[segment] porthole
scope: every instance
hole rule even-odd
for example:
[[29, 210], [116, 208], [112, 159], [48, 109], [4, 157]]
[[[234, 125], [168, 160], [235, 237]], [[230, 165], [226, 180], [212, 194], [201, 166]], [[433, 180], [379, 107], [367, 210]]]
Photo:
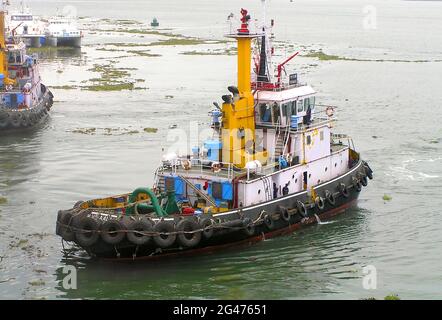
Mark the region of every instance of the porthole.
[[320, 184], [320, 180], [321, 181], [319, 178], [317, 184]]
[[309, 173], [308, 178], [311, 178], [311, 174], [310, 175]]
[[325, 172], [327, 172], [328, 168], [326, 166], [325, 168]]
[[337, 167], [337, 163], [336, 162], [334, 166]]
[[298, 179], [295, 179], [295, 183], [297, 183]]
[[295, 177], [293, 173], [292, 178], [293, 180]]
[[261, 193], [261, 189], [259, 189], [258, 192], [259, 195]]

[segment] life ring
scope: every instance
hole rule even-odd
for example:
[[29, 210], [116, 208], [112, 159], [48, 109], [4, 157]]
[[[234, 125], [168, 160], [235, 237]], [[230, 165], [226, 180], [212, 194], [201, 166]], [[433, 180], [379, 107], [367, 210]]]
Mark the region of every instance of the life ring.
[[99, 227], [99, 223], [94, 219], [90, 217], [83, 217], [75, 226], [76, 230], [75, 235], [76, 242], [81, 246], [85, 247], [89, 247], [96, 243], [99, 237], [98, 231]]
[[127, 231], [126, 227], [123, 223], [118, 220], [113, 219], [113, 220], [106, 221], [102, 226], [101, 229], [101, 237], [106, 244], [114, 245], [119, 244], [124, 238]]
[[212, 237], [214, 232], [213, 224], [213, 220], [209, 218], [204, 218], [200, 220], [199, 225], [202, 230], [203, 228], [202, 234], [205, 239], [208, 239]]
[[319, 196], [317, 198], [316, 196], [315, 203], [319, 210], [323, 210], [325, 206], [325, 202], [323, 198]]
[[348, 198], [349, 196], [349, 192], [345, 184], [344, 183], [340, 183], [338, 186], [340, 192], [344, 197]]
[[211, 168], [214, 173], [216, 173], [220, 172], [222, 168], [222, 164], [218, 162], [214, 162], [213, 164], [212, 162]]
[[302, 218], [306, 218], [307, 216], [307, 209], [304, 203], [298, 200], [297, 203], [297, 211], [300, 215]]
[[151, 221], [146, 219], [147, 220], [139, 220], [133, 221], [129, 223], [128, 228], [127, 237], [130, 242], [136, 245], [146, 245], [151, 240], [151, 236], [144, 234], [152, 231], [153, 225]]
[[184, 170], [188, 170], [192, 167], [191, 162], [190, 160], [185, 160], [181, 162], [182, 166], [182, 167]]
[[156, 245], [161, 248], [166, 248], [172, 246], [176, 239], [176, 234], [170, 234], [175, 231], [173, 223], [169, 221], [163, 220], [164, 221], [159, 221], [154, 227], [154, 231], [160, 233], [160, 234], [153, 237], [153, 239]]
[[190, 233], [178, 233], [177, 239], [179, 244], [184, 247], [188, 248], [197, 246], [201, 240], [201, 231], [195, 231], [200, 229], [198, 223], [192, 220], [188, 219], [184, 219], [179, 221], [176, 228], [178, 232], [192, 232]]
[[255, 232], [255, 227], [251, 218], [247, 217], [242, 220], [243, 224], [243, 233], [250, 237], [251, 236], [253, 236]]
[[6, 85], [5, 88], [6, 91], [11, 91], [13, 88], [13, 86], [11, 85]]
[[278, 206], [278, 210], [280, 213], [281, 219], [285, 221], [285, 222], [289, 222], [290, 220], [290, 215], [287, 208], [282, 206]]
[[334, 108], [330, 106], [329, 105], [326, 109], [326, 113], [328, 117], [332, 117], [334, 114]]
[[265, 214], [263, 220], [266, 227], [270, 230], [274, 229], [275, 223], [273, 219], [270, 214]]
[[330, 205], [334, 206], [336, 202], [336, 199], [334, 193], [330, 192], [331, 191], [326, 190], [325, 195], [327, 200]]

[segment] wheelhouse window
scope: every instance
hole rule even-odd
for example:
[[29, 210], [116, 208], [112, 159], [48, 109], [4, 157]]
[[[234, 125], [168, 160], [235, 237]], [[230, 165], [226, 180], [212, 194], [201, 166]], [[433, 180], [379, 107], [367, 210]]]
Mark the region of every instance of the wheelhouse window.
[[303, 100], [298, 100], [297, 104], [298, 102], [298, 113], [303, 111]]
[[271, 116], [271, 110], [269, 104], [265, 103], [261, 103], [259, 106], [259, 110], [260, 120], [262, 122], [269, 123], [272, 121]]
[[291, 113], [291, 103], [283, 103], [282, 106], [282, 115], [285, 117], [290, 117]]
[[291, 101], [293, 102], [290, 102], [291, 111], [291, 115], [295, 115], [297, 114], [296, 101]]
[[305, 98], [304, 101], [304, 111], [307, 111], [309, 106], [310, 106], [310, 98]]
[[278, 123], [280, 120], [280, 112], [278, 103], [274, 102], [276, 103], [273, 103], [272, 107], [273, 123]]

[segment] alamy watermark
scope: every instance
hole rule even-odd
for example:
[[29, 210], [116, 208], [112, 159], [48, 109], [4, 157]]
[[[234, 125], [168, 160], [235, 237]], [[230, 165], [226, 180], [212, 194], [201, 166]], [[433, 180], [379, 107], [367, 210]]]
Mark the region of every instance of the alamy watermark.
[[362, 285], [364, 289], [369, 290], [373, 290], [377, 289], [377, 270], [375, 266], [371, 265], [367, 265], [362, 268], [362, 271], [364, 275], [362, 279]]
[[77, 288], [77, 268], [71, 265], [67, 265], [62, 268], [62, 273], [65, 274], [62, 281], [62, 285], [63, 289], [68, 290], [76, 290]]
[[377, 9], [375, 6], [371, 5], [365, 5], [362, 10], [364, 15], [363, 22], [363, 28], [366, 30], [373, 30], [377, 29]]

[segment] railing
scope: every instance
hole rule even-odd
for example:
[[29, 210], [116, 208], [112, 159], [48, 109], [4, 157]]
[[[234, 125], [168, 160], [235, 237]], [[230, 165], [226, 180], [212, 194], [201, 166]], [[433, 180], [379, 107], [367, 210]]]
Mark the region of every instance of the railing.
[[[235, 167], [232, 163], [224, 162], [215, 162], [205, 159], [199, 159], [177, 158], [172, 161], [168, 164], [163, 163], [161, 167], [162, 172], [169, 170], [173, 174], [177, 175], [180, 173], [186, 173], [190, 172], [195, 173], [206, 174], [210, 170], [212, 175], [229, 179], [233, 179], [236, 175], [235, 171], [238, 172], [242, 169]], [[185, 161], [189, 161], [191, 164], [186, 170], [185, 166]], [[214, 168], [213, 165], [214, 163], [219, 164], [219, 168]]]

